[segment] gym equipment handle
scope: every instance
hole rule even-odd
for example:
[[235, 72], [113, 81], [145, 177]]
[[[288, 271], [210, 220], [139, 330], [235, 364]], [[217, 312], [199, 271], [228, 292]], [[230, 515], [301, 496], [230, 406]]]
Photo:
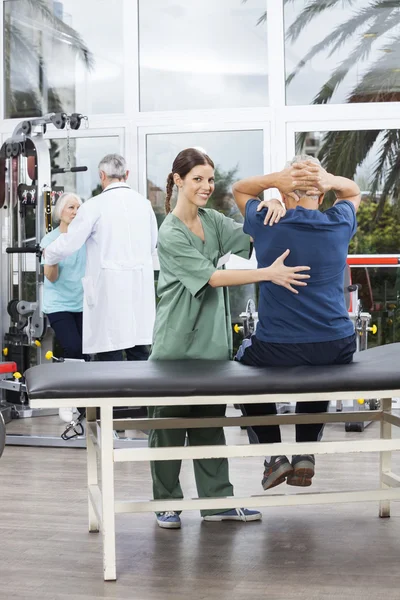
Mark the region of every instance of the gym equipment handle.
[[38, 248], [34, 247], [7, 247], [6, 249], [6, 253], [9, 254], [30, 254], [28, 253], [36, 254]]
[[7, 247], [6, 249], [6, 253], [9, 254], [36, 254], [37, 258], [41, 258], [42, 251], [39, 245], [35, 245], [37, 246], [23, 247]]
[[81, 167], [72, 167], [68, 169], [69, 168], [61, 168], [53, 169], [51, 172], [52, 176], [54, 174], [59, 174], [71, 172], [84, 172], [88, 170], [88, 168], [87, 166], [83, 166]]

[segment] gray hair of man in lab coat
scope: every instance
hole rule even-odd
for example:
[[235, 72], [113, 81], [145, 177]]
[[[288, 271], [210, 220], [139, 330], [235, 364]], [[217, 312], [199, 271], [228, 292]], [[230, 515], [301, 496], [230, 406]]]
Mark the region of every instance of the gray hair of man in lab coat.
[[108, 179], [125, 179], [127, 170], [126, 162], [124, 158], [120, 155], [116, 154], [108, 154], [101, 160], [98, 166], [99, 171], [103, 171]]

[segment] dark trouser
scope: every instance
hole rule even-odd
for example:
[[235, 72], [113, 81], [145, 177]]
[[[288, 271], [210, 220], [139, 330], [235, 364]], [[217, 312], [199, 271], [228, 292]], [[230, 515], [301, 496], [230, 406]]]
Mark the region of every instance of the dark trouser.
[[[82, 353], [82, 312], [75, 312], [62, 311], [53, 313], [47, 314], [48, 319], [57, 339], [63, 350], [63, 358], [70, 359], [83, 359], [87, 360], [90, 358]], [[80, 415], [84, 415], [86, 409], [82, 408], [78, 409]]]
[[[123, 350], [117, 350], [97, 353], [97, 357], [98, 361], [123, 361], [123, 353], [125, 350], [126, 357], [128, 361], [144, 361], [148, 360], [149, 354], [149, 347], [146, 345], [139, 345]], [[147, 417], [147, 407], [114, 407], [113, 412], [114, 418], [143, 418]]]
[[[149, 354], [149, 350], [148, 346], [144, 345], [139, 345], [126, 349], [125, 348], [126, 357], [128, 361], [143, 361], [148, 360]], [[123, 361], [123, 349], [117, 350], [97, 353], [97, 359], [100, 361]]]
[[[253, 335], [250, 341], [245, 339], [237, 354], [236, 360], [250, 366], [274, 366], [285, 367], [303, 365], [318, 365], [347, 364], [351, 362], [356, 348], [355, 335], [342, 339], [326, 342], [295, 344], [279, 344], [262, 342]], [[323, 424], [301, 424], [296, 426], [296, 442], [318, 441], [322, 438]], [[280, 426], [269, 426], [263, 425], [251, 427], [258, 439], [259, 443], [277, 443], [281, 442]], [[262, 416], [276, 414], [276, 404], [271, 403], [263, 404], [248, 404], [242, 405], [242, 412], [248, 416]], [[329, 402], [325, 401], [317, 402], [301, 402], [296, 404], [296, 413], [310, 413], [327, 412]], [[251, 431], [248, 435], [251, 439]]]
[[64, 311], [60, 312], [55, 312], [47, 315], [51, 326], [55, 333], [55, 335], [63, 350], [63, 358], [70, 358], [81, 359], [85, 358], [82, 352], [82, 312], [71, 312]]

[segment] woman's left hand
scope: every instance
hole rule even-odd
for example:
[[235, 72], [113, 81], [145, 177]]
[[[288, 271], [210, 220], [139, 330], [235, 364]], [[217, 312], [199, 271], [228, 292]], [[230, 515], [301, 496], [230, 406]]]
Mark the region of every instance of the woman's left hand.
[[278, 223], [282, 217], [284, 217], [286, 213], [286, 209], [280, 201], [276, 199], [272, 199], [270, 200], [261, 200], [257, 208], [257, 211], [261, 211], [262, 209], [267, 208], [267, 212], [266, 216], [264, 220], [264, 225], [271, 225]]

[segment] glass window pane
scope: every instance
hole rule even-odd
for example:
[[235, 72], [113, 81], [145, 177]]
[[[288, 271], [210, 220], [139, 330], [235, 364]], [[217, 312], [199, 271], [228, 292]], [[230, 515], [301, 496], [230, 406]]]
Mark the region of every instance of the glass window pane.
[[[165, 217], [164, 205], [165, 195], [165, 183], [172, 166], [173, 160], [180, 151], [188, 147], [202, 147], [212, 159], [216, 167], [215, 175], [215, 190], [207, 206], [220, 211], [239, 222], [243, 219], [234, 202], [231, 190], [231, 184], [241, 178], [263, 173], [263, 131], [231, 131], [227, 132], [205, 132], [162, 134], [147, 135], [147, 194], [152, 203], [159, 225]], [[244, 285], [230, 288], [230, 296], [232, 320], [237, 323], [240, 312], [245, 311], [247, 302], [249, 298], [255, 299], [256, 293], [255, 285]], [[240, 341], [240, 336], [235, 336], [235, 347]], [[172, 207], [176, 198], [173, 195]]]
[[140, 105], [142, 111], [223, 108], [261, 106], [268, 105], [266, 0], [204, 0], [200, 3], [183, 0], [139, 0], [140, 64]]
[[336, 175], [345, 176], [356, 180], [361, 190], [363, 199], [358, 213], [358, 231], [350, 246], [350, 252], [358, 254], [373, 254], [400, 253], [400, 231], [399, 208], [400, 172], [397, 164], [393, 157], [400, 154], [400, 129], [382, 130], [338, 131], [296, 133], [297, 152], [304, 152], [310, 155], [317, 156], [328, 171]]
[[6, 0], [4, 4], [5, 92], [5, 114], [7, 118], [35, 116], [51, 112], [79, 112], [88, 114], [111, 113], [120, 113], [124, 112], [123, 97], [123, 0], [114, 0], [112, 8], [107, 0], [67, 0], [35, 3], [30, 0]]
[[[231, 187], [232, 183], [241, 178], [259, 174], [263, 172], [263, 131], [247, 131], [207, 132], [152, 134], [147, 136], [147, 194], [152, 203], [159, 225], [164, 218], [165, 184], [173, 162], [178, 153], [185, 148], [192, 147], [202, 147], [212, 159], [216, 167], [216, 183], [215, 190], [209, 201], [208, 205], [241, 222], [242, 217], [234, 202]], [[172, 207], [176, 198], [173, 195]]]
[[[101, 192], [98, 168], [99, 161], [107, 154], [112, 153], [120, 153], [120, 141], [117, 135], [107, 137], [94, 137], [76, 138], [70, 139], [70, 166], [87, 166], [88, 170], [85, 172], [58, 174], [52, 176], [52, 184], [56, 186], [60, 186], [64, 187], [65, 191], [70, 191], [75, 193], [85, 200]], [[50, 152], [52, 168], [65, 167], [67, 164], [68, 158], [67, 140], [64, 138], [50, 140]]]
[[375, 0], [332, 0], [325, 2], [318, 0], [294, 0], [285, 3], [286, 69], [287, 84], [286, 97], [288, 105], [358, 102], [400, 101], [399, 37], [400, 27], [398, 2], [375, 2]]

